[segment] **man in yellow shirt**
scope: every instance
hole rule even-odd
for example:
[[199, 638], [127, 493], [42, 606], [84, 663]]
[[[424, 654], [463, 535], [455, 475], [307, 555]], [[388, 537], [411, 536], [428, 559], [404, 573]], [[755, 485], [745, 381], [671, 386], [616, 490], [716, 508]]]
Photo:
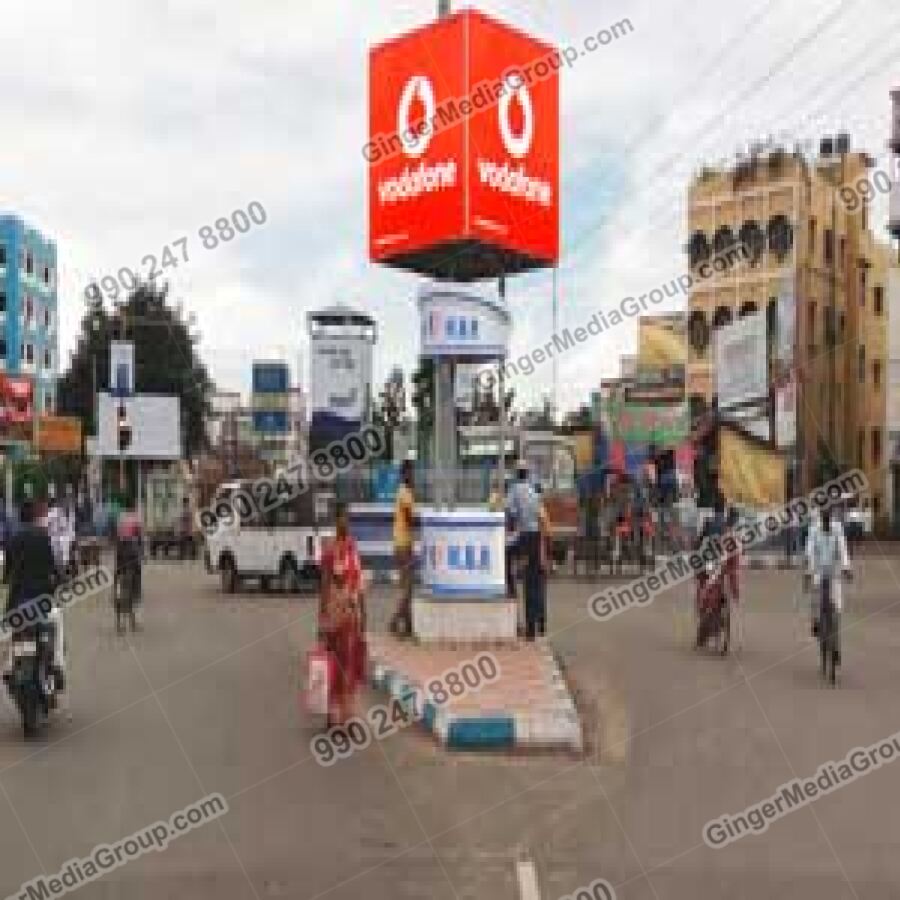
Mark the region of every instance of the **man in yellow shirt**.
[[405, 460], [401, 465], [400, 482], [395, 501], [393, 533], [394, 541], [394, 550], [400, 585], [400, 596], [397, 609], [391, 621], [390, 628], [393, 633], [408, 636], [412, 630], [413, 547], [413, 528], [415, 500], [412, 488], [413, 484], [413, 464], [411, 460]]

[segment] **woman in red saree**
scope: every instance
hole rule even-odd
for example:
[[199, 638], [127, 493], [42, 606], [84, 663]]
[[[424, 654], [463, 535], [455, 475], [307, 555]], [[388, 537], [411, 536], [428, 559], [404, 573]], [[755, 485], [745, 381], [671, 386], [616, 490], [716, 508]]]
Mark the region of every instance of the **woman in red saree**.
[[335, 656], [336, 670], [330, 699], [329, 724], [340, 724], [352, 715], [356, 691], [364, 679], [366, 659], [365, 632], [365, 612], [361, 563], [356, 544], [349, 532], [346, 509], [341, 507], [337, 510], [335, 538], [323, 553], [321, 564], [322, 572], [319, 627], [323, 642]]

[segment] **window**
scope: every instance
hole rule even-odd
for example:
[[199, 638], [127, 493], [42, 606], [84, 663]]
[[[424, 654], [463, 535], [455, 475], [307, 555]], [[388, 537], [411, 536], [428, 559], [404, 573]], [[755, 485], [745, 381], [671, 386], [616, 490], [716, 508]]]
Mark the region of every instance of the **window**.
[[26, 324], [30, 324], [34, 316], [34, 305], [33, 298], [28, 295], [25, 296], [24, 313]]
[[858, 352], [858, 382], [864, 385], [866, 373], [865, 370], [866, 366], [865, 347], [860, 345]]
[[6, 304], [7, 300], [5, 291], [0, 290], [0, 313], [6, 313]]
[[44, 359], [43, 364], [46, 369], [52, 369], [52, 355], [50, 349], [44, 349]]
[[44, 396], [43, 411], [50, 414], [53, 410], [53, 395], [49, 392], [45, 392]]
[[815, 258], [817, 233], [816, 232], [817, 226], [816, 218], [811, 217], [809, 221], [809, 234], [808, 251], [811, 257]]
[[0, 359], [5, 360], [7, 355], [7, 344], [5, 338], [0, 338]]
[[44, 284], [48, 286], [51, 284], [51, 275], [49, 266], [44, 265], [42, 273], [42, 279]]
[[826, 229], [824, 235], [824, 249], [825, 265], [833, 265], [834, 261], [834, 232], [830, 229]]
[[874, 310], [876, 315], [883, 315], [883, 300], [884, 290], [882, 285], [876, 285], [873, 290], [874, 302]]
[[847, 243], [845, 237], [841, 235], [839, 245], [839, 266], [843, 269], [846, 265]]
[[44, 308], [43, 321], [44, 328], [48, 330], [51, 328], [52, 318], [49, 308]]
[[865, 307], [867, 287], [867, 273], [866, 268], [862, 268], [860, 272], [860, 294], [859, 303], [860, 307]]
[[24, 346], [24, 359], [27, 364], [34, 364], [34, 345], [31, 343], [26, 343]]
[[808, 331], [807, 342], [810, 347], [814, 347], [816, 339], [816, 301], [808, 301], [808, 312], [807, 316], [808, 320]]
[[858, 441], [857, 454], [858, 464], [860, 468], [864, 468], [865, 464], [865, 430], [861, 427], [858, 432]]
[[0, 266], [5, 267], [7, 258], [6, 253], [6, 247], [4, 244], [0, 244]]
[[26, 251], [25, 258], [25, 269], [26, 275], [34, 275], [34, 258], [31, 251]]
[[880, 387], [881, 383], [882, 371], [882, 364], [881, 360], [875, 360], [873, 363], [873, 379], [875, 387]]
[[872, 451], [872, 458], [873, 466], [880, 467], [882, 454], [882, 434], [881, 429], [873, 428], [871, 433]]

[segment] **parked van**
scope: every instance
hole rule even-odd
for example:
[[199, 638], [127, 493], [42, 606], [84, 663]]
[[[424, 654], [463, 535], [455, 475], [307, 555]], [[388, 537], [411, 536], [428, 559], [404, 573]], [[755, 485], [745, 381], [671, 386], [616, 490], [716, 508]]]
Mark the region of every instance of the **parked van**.
[[[208, 572], [219, 572], [223, 593], [234, 593], [245, 579], [258, 579], [263, 590], [299, 591], [302, 587], [314, 588], [318, 586], [323, 544], [334, 536], [335, 497], [332, 488], [313, 487], [264, 514], [240, 517], [230, 526], [224, 525], [206, 539], [204, 559]], [[220, 486], [211, 504], [212, 509], [242, 489], [252, 496], [252, 482], [230, 482]]]

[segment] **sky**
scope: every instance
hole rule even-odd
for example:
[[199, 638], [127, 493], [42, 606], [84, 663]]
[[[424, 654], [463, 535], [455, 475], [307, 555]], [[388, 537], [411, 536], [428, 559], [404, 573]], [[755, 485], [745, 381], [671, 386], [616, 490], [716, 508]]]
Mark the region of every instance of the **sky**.
[[[370, 45], [430, 21], [437, 0], [265, 0], [76, 0], [5, 5], [0, 33], [0, 211], [14, 212], [57, 241], [60, 263], [60, 325], [63, 369], [74, 345], [88, 281], [128, 267], [141, 272], [170, 245], [179, 264], [166, 270], [171, 293], [196, 324], [202, 356], [219, 388], [248, 391], [252, 359], [285, 358], [307, 384], [306, 312], [338, 301], [366, 309], [379, 321], [380, 341], [375, 354], [376, 382], [398, 363], [410, 371], [418, 353], [415, 276], [374, 266], [366, 258], [366, 213], [367, 65]], [[900, 11], [895, 0], [750, 0], [746, 3], [577, 0], [483, 0], [478, 7], [551, 43], [581, 47], [586, 37], [627, 18], [634, 30], [563, 70], [561, 85], [562, 250], [559, 273], [559, 324], [573, 329], [627, 296], [646, 293], [685, 272], [686, 189], [700, 165], [724, 162], [756, 141], [807, 142], [842, 129], [888, 169], [889, 90], [900, 85]], [[632, 320], [568, 352], [559, 360], [559, 402], [564, 410], [584, 403], [603, 377], [617, 375], [619, 356], [636, 348], [636, 323]], [[508, 295], [514, 321], [512, 357], [544, 344], [552, 330], [551, 277], [545, 272], [509, 280]], [[266, 223], [211, 250], [204, 249], [198, 230], [255, 201], [265, 207]], [[515, 382], [521, 402], [536, 402], [551, 391], [551, 365]], [[882, 232], [888, 204], [883, 196], [874, 204], [873, 224]], [[173, 242], [186, 237], [187, 262]], [[684, 300], [671, 300], [657, 309], [677, 309]]]

